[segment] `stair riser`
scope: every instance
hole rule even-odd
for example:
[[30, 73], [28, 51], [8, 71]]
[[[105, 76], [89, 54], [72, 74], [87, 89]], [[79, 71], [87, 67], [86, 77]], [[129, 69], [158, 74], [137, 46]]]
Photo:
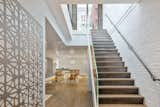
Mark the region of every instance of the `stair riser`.
[[104, 34], [99, 34], [98, 37], [95, 33], [92, 37], [93, 38], [111, 38], [111, 36], [104, 36]]
[[119, 89], [121, 88], [117, 89], [112, 88], [108, 89], [99, 89], [99, 93], [102, 94], [138, 94], [138, 89], [133, 89], [135, 88], [131, 89]]
[[101, 79], [99, 82], [99, 85], [134, 85], [134, 81], [130, 81], [126, 80], [124, 81], [120, 80], [118, 81], [104, 80], [102, 81]]
[[101, 55], [95, 55], [97, 59], [98, 58], [107, 58], [111, 59], [122, 58], [120, 56], [112, 55], [103, 55], [105, 56]]
[[94, 41], [93, 44], [96, 45], [116, 45], [112, 42], [103, 42], [105, 41], [101, 42], [97, 41], [99, 42]]
[[[96, 46], [115, 46], [113, 42], [111, 43], [106, 43], [105, 41], [105, 44], [102, 44], [102, 42], [98, 42], [97, 44], [93, 43], [95, 47]], [[98, 43], [99, 43], [99, 44], [98, 45]]]
[[143, 104], [143, 98], [100, 98], [99, 101], [100, 104]]
[[106, 35], [106, 33], [104, 32], [93, 32], [92, 34], [93, 36], [91, 37], [112, 37], [110, 35]]
[[96, 51], [95, 56], [119, 56], [120, 54], [116, 52], [104, 52], [106, 53], [101, 52], [97, 52]]
[[104, 42], [108, 43], [109, 42], [113, 43], [113, 40], [111, 39], [92, 39], [93, 42]]
[[101, 52], [111, 52], [109, 53], [114, 52], [115, 53], [119, 51], [117, 50], [109, 50], [105, 49], [107, 50], [95, 50], [95, 53], [99, 52], [103, 53]]
[[110, 37], [92, 37], [92, 40], [103, 40], [107, 39], [108, 40], [112, 40], [112, 38]]
[[112, 39], [112, 38], [108, 36], [104, 37], [105, 36], [101, 36], [99, 37], [92, 37], [92, 40], [101, 39], [101, 40], [104, 39]]
[[113, 47], [115, 48], [111, 47], [97, 47], [99, 48], [94, 48], [94, 50], [109, 50], [113, 49], [113, 50], [117, 48]]
[[116, 49], [116, 47], [114, 46], [94, 46], [94, 49]]
[[107, 63], [103, 62], [105, 63], [97, 63], [97, 66], [124, 66], [124, 62], [117, 62], [109, 63], [105, 62]]
[[118, 52], [117, 51], [117, 49], [113, 48], [107, 49], [109, 48], [94, 48], [95, 51], [109, 51], [107, 52], [112, 51]]
[[92, 44], [95, 46], [96, 45], [102, 45], [107, 46], [105, 45], [112, 46], [110, 45], [115, 46], [114, 43], [112, 43], [100, 42], [96, 43], [98, 42]]
[[108, 72], [113, 71], [126, 72], [127, 70], [127, 68], [98, 68], [98, 72], [99, 71], [103, 72], [108, 71]]
[[122, 58], [96, 58], [96, 61], [122, 61]]
[[115, 73], [111, 74], [107, 74], [103, 73], [105, 74], [98, 74], [98, 77], [101, 78], [130, 78], [130, 74], [113, 74]]
[[111, 39], [92, 39], [93, 42], [113, 42], [113, 40]]
[[111, 41], [93, 41], [93, 44], [96, 45], [113, 45], [115, 44]]

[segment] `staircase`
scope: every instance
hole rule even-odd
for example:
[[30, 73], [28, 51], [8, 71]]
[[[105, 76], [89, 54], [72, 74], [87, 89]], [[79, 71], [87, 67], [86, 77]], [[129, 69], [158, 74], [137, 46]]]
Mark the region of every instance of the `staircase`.
[[127, 67], [125, 67], [124, 63], [122, 60], [122, 58], [118, 52], [118, 51], [115, 46], [112, 39], [107, 33], [105, 30], [100, 30], [102, 31], [92, 31], [92, 39], [95, 55], [98, 72], [99, 90], [99, 107], [145, 107], [143, 103], [144, 99], [144, 97], [140, 95], [139, 94], [138, 87], [134, 86], [134, 79], [131, 79], [131, 75], [128, 71], [127, 73]]

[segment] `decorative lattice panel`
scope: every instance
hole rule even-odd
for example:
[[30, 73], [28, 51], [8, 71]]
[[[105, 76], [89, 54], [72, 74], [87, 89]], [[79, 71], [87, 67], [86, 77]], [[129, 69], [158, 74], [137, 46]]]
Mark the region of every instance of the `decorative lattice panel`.
[[42, 51], [43, 53], [42, 46], [42, 29], [41, 27], [29, 14], [16, 0], [0, 0], [0, 107], [42, 107], [42, 76], [43, 78], [42, 71]]

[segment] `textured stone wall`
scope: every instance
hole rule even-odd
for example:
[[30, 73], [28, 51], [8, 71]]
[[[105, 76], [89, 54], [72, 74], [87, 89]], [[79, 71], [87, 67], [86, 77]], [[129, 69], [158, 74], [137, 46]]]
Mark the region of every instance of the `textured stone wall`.
[[0, 0], [0, 107], [42, 107], [43, 85], [42, 81], [43, 79], [43, 74], [42, 69], [43, 71], [42, 63], [43, 55], [42, 44], [42, 28], [19, 3], [15, 0]]

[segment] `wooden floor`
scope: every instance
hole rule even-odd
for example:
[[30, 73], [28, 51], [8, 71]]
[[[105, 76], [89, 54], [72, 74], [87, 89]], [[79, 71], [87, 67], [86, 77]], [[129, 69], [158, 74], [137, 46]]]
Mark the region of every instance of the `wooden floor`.
[[67, 84], [65, 83], [57, 84], [55, 89], [52, 89], [46, 90], [46, 94], [48, 95], [52, 95], [46, 102], [46, 106], [44, 107], [91, 107], [91, 95], [87, 90], [88, 86], [87, 88], [88, 81], [87, 83], [87, 78], [84, 78], [84, 77], [80, 79], [79, 83], [71, 83], [73, 84], [69, 83]]

